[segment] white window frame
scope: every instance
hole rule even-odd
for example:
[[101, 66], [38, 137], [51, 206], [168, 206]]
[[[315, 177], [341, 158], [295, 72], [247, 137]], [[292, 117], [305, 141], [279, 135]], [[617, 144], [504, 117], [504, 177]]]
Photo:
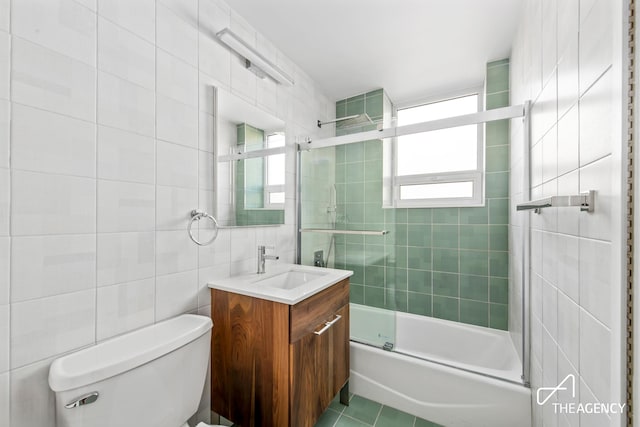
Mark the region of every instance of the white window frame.
[[[477, 126], [477, 160], [476, 169], [470, 170], [450, 172], [442, 172], [426, 174], [420, 174], [397, 176], [398, 144], [397, 138], [392, 138], [392, 190], [393, 206], [388, 207], [405, 208], [465, 207], [481, 207], [485, 205], [484, 194], [485, 173], [484, 154], [484, 124], [480, 122]], [[471, 197], [464, 197], [417, 199], [400, 199], [400, 187], [406, 185], [424, 184], [451, 183], [456, 182], [472, 182], [473, 188], [473, 193]], [[482, 88], [477, 88], [472, 90], [468, 90], [446, 96], [428, 99], [421, 102], [399, 107], [395, 110], [410, 108], [466, 96], [477, 95], [478, 112], [483, 111], [484, 100]]]
[[[285, 203], [270, 203], [270, 195], [273, 193], [285, 192], [285, 185], [268, 185], [269, 156], [264, 156], [264, 182], [265, 184], [263, 190], [263, 209], [270, 210], [280, 210], [284, 209]], [[278, 147], [268, 147], [268, 143], [266, 148], [280, 148]], [[269, 135], [265, 137], [268, 140]], [[283, 155], [284, 153], [278, 153]], [[272, 155], [278, 155], [277, 153]], [[284, 145], [282, 148], [284, 149]]]

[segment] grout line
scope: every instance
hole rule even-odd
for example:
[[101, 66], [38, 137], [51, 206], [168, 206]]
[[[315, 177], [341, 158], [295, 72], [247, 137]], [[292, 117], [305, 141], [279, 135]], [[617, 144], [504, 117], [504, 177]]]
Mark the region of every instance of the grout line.
[[99, 30], [98, 23], [98, 16], [97, 9], [94, 13], [95, 23], [95, 56], [94, 60], [95, 66], [94, 73], [94, 103], [94, 139], [93, 143], [94, 149], [94, 155], [95, 175], [93, 178], [95, 181], [94, 189], [95, 187], [94, 200], [93, 200], [95, 211], [95, 231], [92, 233], [95, 237], [95, 249], [94, 292], [94, 344], [98, 343], [98, 253], [98, 216], [100, 213], [98, 207], [98, 193], [99, 189], [98, 182], [98, 166], [99, 162], [98, 155], [99, 150], [98, 145], [98, 107], [99, 103], [98, 99], [99, 93], [98, 89], [99, 85], [99, 74], [97, 69], [98, 63]]

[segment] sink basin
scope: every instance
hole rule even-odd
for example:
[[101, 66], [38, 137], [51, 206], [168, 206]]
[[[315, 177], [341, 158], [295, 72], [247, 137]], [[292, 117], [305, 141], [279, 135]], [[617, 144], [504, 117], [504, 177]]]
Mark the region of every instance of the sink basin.
[[328, 273], [301, 271], [291, 270], [257, 281], [257, 285], [281, 289], [293, 289], [306, 284], [311, 281], [320, 278]]
[[351, 271], [283, 263], [273, 263], [265, 274], [246, 274], [213, 281], [207, 285], [211, 288], [287, 304], [293, 305], [347, 278], [353, 274]]

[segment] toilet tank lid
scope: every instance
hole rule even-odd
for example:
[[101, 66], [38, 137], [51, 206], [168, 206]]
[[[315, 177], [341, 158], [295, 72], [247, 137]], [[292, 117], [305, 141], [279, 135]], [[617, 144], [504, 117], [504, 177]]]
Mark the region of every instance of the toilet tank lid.
[[92, 384], [119, 374], [147, 363], [183, 346], [205, 334], [212, 328], [212, 322], [209, 317], [185, 314], [120, 336], [56, 359], [51, 365], [49, 373], [49, 384], [52, 390], [56, 392], [69, 390]]

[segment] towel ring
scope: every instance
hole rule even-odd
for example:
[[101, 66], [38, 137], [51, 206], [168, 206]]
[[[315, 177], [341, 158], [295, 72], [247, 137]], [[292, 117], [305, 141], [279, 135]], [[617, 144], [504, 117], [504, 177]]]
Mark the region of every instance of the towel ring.
[[[191, 217], [190, 221], [188, 225], [188, 230], [189, 236], [193, 242], [200, 246], [206, 246], [212, 243], [217, 237], [219, 228], [216, 219], [211, 215], [206, 212], [199, 210], [195, 209], [190, 212]], [[214, 228], [214, 234], [212, 238], [206, 242], [203, 243], [197, 240], [193, 235], [192, 230], [192, 226], [194, 222], [198, 221], [203, 218], [208, 218], [213, 222]]]

